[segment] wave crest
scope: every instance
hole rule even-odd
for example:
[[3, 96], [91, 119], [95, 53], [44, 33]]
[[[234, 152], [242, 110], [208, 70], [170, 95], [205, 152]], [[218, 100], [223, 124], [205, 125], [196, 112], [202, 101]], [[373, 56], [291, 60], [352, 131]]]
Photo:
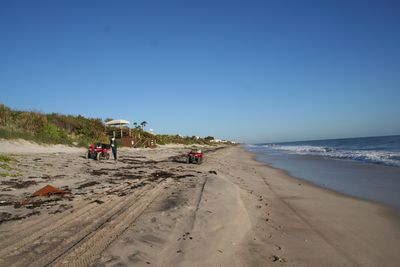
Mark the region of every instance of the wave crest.
[[343, 159], [348, 159], [377, 164], [400, 167], [400, 152], [381, 151], [373, 150], [351, 150], [335, 149], [327, 147], [323, 147], [306, 145], [300, 146], [278, 145], [267, 145], [271, 149], [285, 151], [291, 154], [320, 156], [332, 158]]

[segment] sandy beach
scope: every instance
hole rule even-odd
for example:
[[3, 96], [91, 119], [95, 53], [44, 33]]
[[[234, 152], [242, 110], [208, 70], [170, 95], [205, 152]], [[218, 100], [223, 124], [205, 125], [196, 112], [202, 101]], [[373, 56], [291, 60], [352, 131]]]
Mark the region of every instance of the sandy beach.
[[[317, 187], [289, 176], [284, 172], [255, 161], [253, 155], [240, 146], [216, 147], [205, 147], [205, 162], [200, 165], [184, 163], [180, 158], [189, 148], [182, 146], [167, 146], [154, 149], [120, 149], [120, 158], [118, 162], [111, 160], [96, 161], [84, 158], [85, 150], [59, 147], [46, 150], [15, 143], [0, 152], [15, 159], [9, 162], [9, 173], [19, 173], [16, 177], [0, 177], [0, 266], [398, 266], [400, 262], [400, 217], [398, 212], [390, 208], [374, 203], [349, 197]], [[42, 197], [32, 197], [32, 193], [47, 185], [52, 185], [67, 193]]]

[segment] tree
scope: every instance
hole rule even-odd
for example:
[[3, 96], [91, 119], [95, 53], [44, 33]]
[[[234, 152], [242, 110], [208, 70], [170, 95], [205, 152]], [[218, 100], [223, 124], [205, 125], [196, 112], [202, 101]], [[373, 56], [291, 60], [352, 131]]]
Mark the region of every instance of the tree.
[[140, 124], [143, 130], [144, 130], [146, 125], [147, 125], [147, 122], [146, 121], [142, 121], [144, 122], [140, 122], [142, 123]]
[[142, 128], [140, 124], [136, 122], [132, 123], [134, 124], [134, 128], [137, 129], [141, 129]]

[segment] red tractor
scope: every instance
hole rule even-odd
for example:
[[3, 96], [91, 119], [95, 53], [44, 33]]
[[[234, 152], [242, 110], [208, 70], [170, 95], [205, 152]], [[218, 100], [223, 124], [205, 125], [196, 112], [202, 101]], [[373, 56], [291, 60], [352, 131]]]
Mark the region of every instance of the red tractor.
[[203, 161], [204, 154], [203, 154], [201, 149], [193, 148], [187, 155], [186, 163], [194, 163], [201, 164]]
[[97, 143], [95, 144], [90, 144], [88, 150], [87, 154], [87, 158], [100, 160], [104, 159], [108, 160], [110, 158], [110, 154], [109, 151], [111, 148], [112, 147], [108, 144], [101, 143]]

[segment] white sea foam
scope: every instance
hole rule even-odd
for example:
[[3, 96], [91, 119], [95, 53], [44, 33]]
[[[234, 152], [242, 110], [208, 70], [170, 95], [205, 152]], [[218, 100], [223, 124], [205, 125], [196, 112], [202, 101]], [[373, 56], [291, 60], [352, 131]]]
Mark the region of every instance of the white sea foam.
[[345, 159], [349, 159], [372, 163], [400, 167], [400, 152], [383, 151], [371, 150], [350, 150], [336, 149], [325, 147], [314, 146], [306, 145], [301, 146], [279, 145], [267, 145], [271, 149], [285, 151], [291, 154], [304, 155], [310, 155], [327, 157], [332, 158]]
[[272, 149], [276, 149], [289, 151], [294, 152], [298, 154], [320, 153], [324, 153], [330, 151], [331, 151], [331, 149], [322, 147], [305, 145], [303, 146], [271, 146]]

